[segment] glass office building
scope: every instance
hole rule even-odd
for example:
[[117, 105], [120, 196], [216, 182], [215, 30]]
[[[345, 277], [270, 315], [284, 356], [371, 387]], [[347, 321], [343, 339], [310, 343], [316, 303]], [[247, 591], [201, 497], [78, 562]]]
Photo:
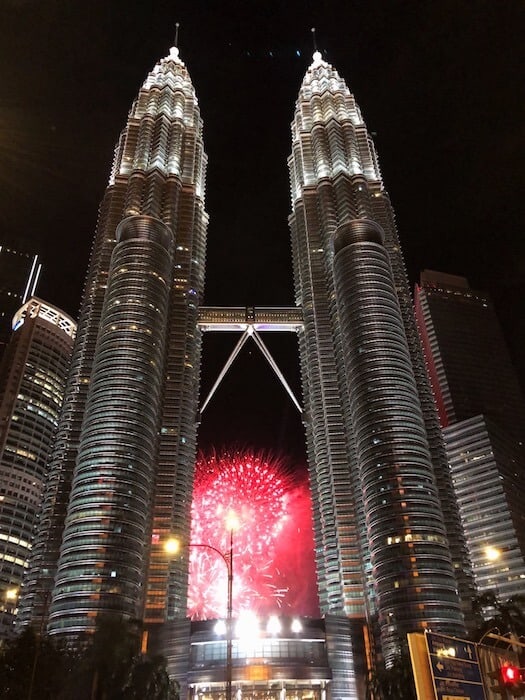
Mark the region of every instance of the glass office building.
[[465, 278], [425, 269], [416, 288], [416, 315], [443, 432], [476, 586], [479, 593], [491, 591], [505, 599], [522, 593], [524, 584], [525, 542], [524, 538], [525, 510], [520, 493], [525, 470], [525, 402], [492, 301], [486, 293], [472, 289]]
[[17, 311], [13, 321], [13, 334], [0, 367], [0, 601], [2, 606], [0, 616], [0, 636], [12, 633], [21, 583], [28, 565], [34, 528], [38, 525], [38, 515], [46, 474], [46, 467], [56, 431], [76, 328], [75, 322], [59, 309], [43, 301], [33, 297]]
[[[178, 642], [186, 611], [187, 557], [169, 558], [163, 547], [172, 532], [188, 543], [196, 435], [202, 327], [243, 323], [246, 332], [279, 328], [298, 333], [303, 380], [303, 407], [312, 494], [317, 575], [321, 612], [339, 634], [334, 663], [340, 672], [331, 685], [336, 698], [350, 700], [363, 696], [367, 637], [365, 621], [376, 632], [388, 662], [404, 647], [406, 632], [427, 628], [453, 635], [464, 631], [458, 592], [468, 598], [468, 570], [452, 483], [421, 349], [391, 204], [383, 185], [374, 146], [351, 92], [336, 71], [317, 51], [300, 88], [292, 129], [292, 152], [289, 159], [292, 205], [290, 218], [297, 309], [202, 310], [207, 216], [204, 209], [205, 157], [200, 114], [192, 82], [176, 47], [146, 77], [118, 143], [109, 183], [101, 205], [64, 404], [50, 466], [41, 520], [19, 613], [24, 624], [39, 625], [49, 617], [49, 632], [73, 635], [94, 630], [98, 614], [113, 612], [142, 619], [163, 641], [163, 653]], [[47, 591], [54, 591], [49, 609], [44, 603]], [[367, 412], [377, 408], [375, 425]]]

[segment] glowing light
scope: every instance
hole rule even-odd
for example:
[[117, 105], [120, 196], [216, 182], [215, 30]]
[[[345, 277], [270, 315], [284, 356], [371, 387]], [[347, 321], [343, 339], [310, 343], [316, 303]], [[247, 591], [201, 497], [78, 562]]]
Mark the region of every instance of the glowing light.
[[259, 638], [259, 621], [256, 615], [253, 611], [246, 610], [241, 612], [235, 626], [235, 636], [241, 640], [248, 641]]
[[[196, 467], [192, 512], [191, 543], [206, 543], [228, 556], [231, 526], [234, 525], [233, 550], [233, 613], [236, 618], [243, 611], [252, 609], [263, 616], [280, 609], [293, 611], [299, 614], [317, 615], [318, 607], [314, 574], [310, 495], [305, 479], [300, 480], [286, 469], [283, 460], [251, 451], [238, 451], [199, 457]], [[188, 615], [194, 619], [226, 618], [227, 568], [219, 555], [208, 548], [190, 548], [189, 567]]]
[[214, 627], [214, 631], [217, 636], [224, 636], [226, 633], [227, 629], [226, 622], [223, 620], [218, 620], [215, 625]]
[[291, 631], [296, 634], [301, 632], [302, 630], [302, 625], [299, 619], [295, 618], [292, 622], [291, 627]]
[[501, 555], [501, 551], [496, 548], [491, 546], [487, 546], [485, 549], [485, 554], [488, 560], [491, 561], [495, 561], [499, 559]]
[[454, 657], [456, 656], [456, 650], [453, 646], [448, 648], [438, 649], [437, 654], [437, 656]]
[[170, 538], [165, 542], [164, 547], [165, 552], [170, 555], [174, 555], [179, 553], [181, 546], [179, 541], [175, 538]]
[[240, 528], [240, 523], [239, 519], [237, 515], [234, 511], [230, 510], [227, 515], [225, 520], [225, 524], [228, 531], [236, 531]]
[[5, 593], [5, 597], [7, 601], [13, 601], [17, 600], [19, 592], [19, 588], [9, 588], [11, 589], [7, 589]]
[[267, 633], [273, 636], [278, 635], [281, 631], [282, 627], [280, 621], [278, 617], [273, 614], [269, 619], [267, 625]]

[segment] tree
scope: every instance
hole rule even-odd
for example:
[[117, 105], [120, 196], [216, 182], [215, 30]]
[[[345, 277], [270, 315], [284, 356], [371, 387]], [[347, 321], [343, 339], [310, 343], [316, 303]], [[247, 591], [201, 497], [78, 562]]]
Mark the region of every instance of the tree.
[[[525, 636], [525, 595], [518, 595], [505, 600], [501, 600], [495, 591], [487, 591], [473, 600], [473, 609], [480, 621], [472, 636], [477, 642], [493, 628], [497, 628], [500, 635], [512, 634], [518, 637]], [[488, 612], [490, 616], [486, 616]]]
[[178, 689], [173, 681], [171, 681], [167, 672], [165, 658], [161, 656], [155, 656], [151, 657], [145, 656], [134, 664], [131, 675], [123, 696], [127, 700], [142, 700], [146, 698], [149, 700], [179, 700], [179, 696]]
[[32, 629], [28, 628], [18, 636], [4, 643], [0, 650], [0, 697], [4, 700], [18, 700], [29, 697], [30, 685], [33, 689], [32, 697], [41, 700], [56, 700], [60, 695], [64, 682], [72, 672], [77, 660], [77, 656], [75, 652], [67, 647], [46, 637], [39, 638]]
[[[87, 700], [177, 700], [178, 696], [175, 687], [168, 674], [164, 657], [160, 656], [149, 657], [140, 653], [141, 625], [139, 621], [125, 619], [115, 616], [105, 616], [99, 618], [96, 631], [86, 646], [83, 658], [71, 683], [61, 700]], [[82, 687], [86, 689], [85, 696], [81, 696], [79, 691]]]
[[396, 658], [391, 666], [387, 668], [383, 665], [377, 666], [367, 684], [367, 700], [391, 700], [394, 698], [397, 700], [416, 700], [416, 696], [411, 663], [408, 654], [403, 653]]
[[164, 657], [160, 656], [149, 657], [140, 653], [141, 627], [137, 622], [109, 616], [100, 618], [95, 632], [91, 637], [78, 639], [75, 645], [66, 645], [46, 635], [39, 638], [32, 629], [27, 629], [19, 636], [5, 643], [0, 649], [0, 700], [19, 700], [27, 698], [34, 673], [32, 699], [42, 700], [179, 700], [176, 685], [169, 678]]

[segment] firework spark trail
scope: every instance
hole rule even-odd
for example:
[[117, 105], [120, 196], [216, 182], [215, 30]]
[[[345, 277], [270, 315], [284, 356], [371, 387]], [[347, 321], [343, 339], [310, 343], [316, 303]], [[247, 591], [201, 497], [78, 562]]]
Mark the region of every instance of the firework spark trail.
[[[226, 554], [229, 549], [229, 532], [225, 523], [228, 513], [234, 511], [241, 526], [234, 533], [234, 569], [233, 588], [234, 614], [250, 609], [265, 614], [280, 608], [291, 609], [297, 601], [297, 578], [305, 585], [311, 598], [314, 588], [310, 499], [307, 483], [298, 484], [280, 459], [265, 454], [246, 451], [238, 451], [231, 453], [225, 452], [205, 457], [201, 455], [197, 463], [192, 508], [191, 543], [207, 544]], [[190, 552], [188, 615], [196, 619], [208, 619], [225, 615], [227, 591], [227, 568], [217, 553], [204, 547], [193, 547]], [[314, 602], [312, 607], [315, 611], [318, 605]]]

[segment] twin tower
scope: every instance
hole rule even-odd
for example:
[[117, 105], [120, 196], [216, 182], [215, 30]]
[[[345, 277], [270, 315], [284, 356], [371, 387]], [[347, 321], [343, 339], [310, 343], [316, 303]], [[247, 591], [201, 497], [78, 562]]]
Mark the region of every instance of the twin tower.
[[[207, 218], [204, 202], [206, 165], [200, 113], [193, 85], [176, 47], [146, 77], [118, 143], [108, 187], [103, 198], [85, 286], [71, 368], [48, 477], [39, 528], [19, 613], [23, 624], [48, 624], [49, 633], [73, 635], [94, 629], [99, 614], [112, 613], [161, 625], [186, 615], [187, 562], [170, 560], [163, 547], [171, 535], [189, 539], [191, 494], [196, 446], [202, 329], [198, 317], [204, 289]], [[407, 632], [426, 629], [459, 636], [465, 633], [461, 600], [470, 597], [462, 535], [443, 444], [415, 324], [411, 298], [390, 200], [383, 185], [374, 146], [352, 94], [337, 72], [317, 51], [300, 87], [292, 128], [292, 150], [288, 161], [291, 185], [291, 228], [296, 305], [301, 318], [297, 331], [302, 371], [304, 418], [313, 508], [318, 593], [322, 613], [353, 621], [357, 630], [366, 620], [378, 633], [386, 660], [398, 653]]]

